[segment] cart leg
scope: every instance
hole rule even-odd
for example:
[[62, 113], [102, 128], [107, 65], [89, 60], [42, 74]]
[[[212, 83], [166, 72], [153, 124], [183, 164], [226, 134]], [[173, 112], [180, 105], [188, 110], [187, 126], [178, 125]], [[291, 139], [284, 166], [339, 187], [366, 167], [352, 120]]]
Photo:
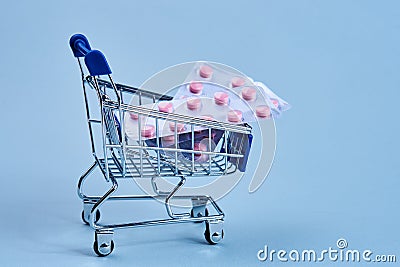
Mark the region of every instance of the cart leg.
[[218, 243], [223, 239], [224, 235], [223, 224], [223, 220], [216, 220], [212, 221], [206, 221], [206, 229], [204, 234], [205, 236], [206, 241], [207, 240], [209, 244], [214, 245]]
[[200, 217], [204, 217], [208, 216], [208, 211], [206, 207], [208, 201], [207, 197], [203, 196], [195, 196], [197, 197], [192, 197], [192, 204], [191, 217], [196, 218]]
[[184, 184], [186, 180], [186, 178], [182, 176], [179, 176], [180, 180], [178, 184], [175, 187], [169, 194], [164, 201], [167, 212], [170, 217], [175, 219], [180, 218], [190, 218], [191, 214], [189, 213], [174, 213], [171, 208], [170, 201], [173, 197], [179, 190]]
[[96, 254], [101, 257], [107, 256], [113, 252], [114, 246], [113, 235], [113, 231], [111, 230], [96, 230], [95, 233], [95, 240], [93, 246], [93, 248]]
[[78, 196], [82, 199], [83, 199], [87, 196], [82, 192], [82, 187], [84, 182], [88, 176], [88, 175], [92, 173], [92, 172], [98, 164], [96, 163], [98, 162], [94, 162], [89, 168], [79, 179], [77, 188], [77, 192]]

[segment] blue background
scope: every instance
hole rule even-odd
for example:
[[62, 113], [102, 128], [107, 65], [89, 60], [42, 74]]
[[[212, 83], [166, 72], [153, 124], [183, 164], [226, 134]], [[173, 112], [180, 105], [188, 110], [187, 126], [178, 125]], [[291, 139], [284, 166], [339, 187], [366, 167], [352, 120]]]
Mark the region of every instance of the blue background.
[[[400, 44], [400, 5], [398, 1], [303, 1], [167, 1], [158, 2], [142, 1], [10, 1], [1, 3], [1, 93], [0, 102], [1, 130], [1, 214], [0, 225], [2, 240], [0, 246], [2, 266], [147, 266], [155, 265], [216, 266], [293, 266], [309, 264], [259, 262], [255, 254], [266, 245], [273, 249], [323, 249], [336, 246], [336, 239], [345, 237], [351, 249], [371, 249], [377, 254], [395, 254], [399, 257], [399, 193], [400, 181], [398, 104], [400, 95]], [[69, 36], [77, 32], [86, 33], [93, 47], [103, 50], [108, 58], [117, 81], [137, 85], [156, 72], [171, 65], [192, 60], [208, 60], [228, 64], [267, 84], [293, 106], [277, 123], [277, 152], [273, 167], [267, 180], [255, 194], [247, 194], [248, 181], [243, 180], [231, 193], [219, 202], [226, 212], [225, 239], [218, 247], [204, 244], [201, 225], [179, 225], [118, 231], [115, 236], [116, 250], [109, 258], [96, 258], [92, 253], [93, 232], [80, 222], [81, 204], [75, 193], [77, 179], [91, 161], [78, 69], [68, 45]], [[162, 205], [134, 206], [134, 215], [162, 214]], [[130, 207], [124, 205], [113, 208], [110, 214]], [[327, 261], [316, 266], [328, 265]]]

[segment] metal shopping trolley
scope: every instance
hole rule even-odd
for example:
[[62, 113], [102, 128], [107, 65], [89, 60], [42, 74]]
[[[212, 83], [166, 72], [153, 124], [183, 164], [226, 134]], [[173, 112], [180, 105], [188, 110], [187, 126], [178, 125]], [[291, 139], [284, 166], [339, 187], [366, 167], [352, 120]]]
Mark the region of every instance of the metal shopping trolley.
[[[128, 228], [190, 222], [205, 222], [205, 239], [211, 244], [216, 244], [224, 238], [223, 226], [224, 214], [212, 197], [205, 195], [178, 195], [179, 190], [184, 186], [186, 179], [198, 176], [221, 176], [231, 174], [238, 171], [243, 171], [243, 164], [246, 152], [244, 143], [250, 140], [252, 128], [246, 124], [234, 124], [209, 120], [178, 114], [161, 112], [142, 105], [145, 100], [155, 103], [164, 100], [172, 100], [171, 96], [161, 94], [113, 82], [110, 68], [103, 54], [97, 50], [92, 50], [86, 37], [80, 34], [71, 36], [70, 46], [78, 62], [81, 74], [83, 92], [92, 151], [94, 162], [79, 179], [77, 191], [83, 202], [82, 220], [95, 230], [95, 239], [93, 247], [96, 254], [100, 256], [107, 256], [114, 250], [113, 234], [115, 229]], [[167, 215], [165, 219], [150, 220], [116, 224], [99, 224], [100, 214], [100, 208], [106, 201], [143, 200], [154, 200], [158, 200], [164, 203]], [[156, 129], [161, 121], [168, 121], [177, 124], [182, 123], [189, 126], [191, 131], [185, 134], [187, 138], [186, 145], [178, 147], [178, 142], [173, 146], [163, 146], [157, 130], [155, 136], [151, 139], [139, 137], [135, 142], [129, 141], [125, 134], [125, 122], [129, 114], [135, 114], [139, 117], [138, 133], [142, 131], [144, 126], [140, 124], [142, 118], [146, 117], [155, 119]], [[151, 183], [154, 194], [150, 195], [116, 195], [120, 179], [147, 179]], [[111, 186], [104, 195], [96, 196], [87, 195], [83, 191], [83, 184], [96, 168], [100, 170], [105, 180]], [[211, 148], [211, 141], [207, 150], [199, 150], [195, 148], [194, 141], [200, 131], [195, 131], [195, 127], [202, 127], [200, 134], [211, 139], [217, 135], [219, 146]], [[180, 213], [175, 212], [171, 200], [181, 199], [189, 201], [192, 206], [186, 212]], [[160, 178], [165, 179], [172, 178], [178, 181], [168, 190], [160, 189], [158, 182]], [[98, 102], [93, 106], [88, 97], [89, 93], [95, 94]], [[136, 105], [128, 104], [123, 101], [129, 96], [137, 101]], [[199, 162], [194, 159], [200, 155], [206, 155], [208, 160]], [[174, 140], [179, 140], [183, 136], [175, 131]], [[100, 134], [100, 140], [96, 140], [96, 124]], [[81, 62], [84, 57], [86, 68]]]

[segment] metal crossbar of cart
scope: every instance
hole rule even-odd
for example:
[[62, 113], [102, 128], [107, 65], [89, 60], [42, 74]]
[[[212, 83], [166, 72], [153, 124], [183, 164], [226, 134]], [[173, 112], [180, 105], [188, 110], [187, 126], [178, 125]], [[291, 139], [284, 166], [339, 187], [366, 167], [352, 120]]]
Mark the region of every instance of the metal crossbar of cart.
[[[141, 105], [145, 99], [153, 103], [163, 100], [171, 100], [173, 97], [125, 85], [114, 83], [109, 66], [103, 54], [97, 50], [92, 50], [86, 37], [80, 34], [76, 34], [70, 38], [70, 46], [79, 64], [92, 152], [95, 161], [79, 179], [77, 191], [83, 202], [82, 220], [95, 230], [95, 239], [93, 247], [96, 254], [100, 256], [107, 256], [114, 250], [113, 234], [115, 229], [127, 228], [189, 222], [205, 222], [205, 239], [211, 244], [216, 244], [224, 238], [223, 228], [224, 214], [212, 197], [205, 195], [178, 195], [177, 193], [184, 185], [186, 179], [196, 176], [218, 176], [230, 174], [240, 170], [238, 166], [244, 156], [243, 144], [251, 133], [251, 127], [245, 124], [239, 125], [209, 120], [177, 114], [160, 112]], [[157, 129], [156, 136], [151, 140], [144, 140], [139, 133], [139, 140], [129, 143], [125, 133], [124, 124], [125, 114], [135, 113], [139, 118], [138, 132], [141, 133], [140, 117], [154, 117], [158, 128], [159, 121], [166, 120], [175, 123], [175, 127], [179, 122], [189, 126], [192, 143], [189, 148], [171, 147], [162, 147]], [[153, 200], [158, 200], [164, 203], [167, 215], [165, 219], [150, 220], [117, 224], [99, 224], [100, 214], [100, 208], [106, 201], [143, 200]], [[154, 195], [114, 195], [119, 185], [119, 180], [128, 178], [147, 178], [152, 186]], [[84, 193], [82, 188], [85, 181], [96, 168], [100, 170], [110, 187], [104, 195], [96, 196], [91, 196]], [[204, 128], [201, 132], [211, 140], [212, 132], [219, 131], [221, 144], [219, 150], [211, 149], [211, 142], [207, 151], [199, 151], [194, 149], [195, 126]], [[173, 211], [172, 199], [183, 199], [191, 202], [191, 210], [185, 213], [177, 213]], [[160, 178], [168, 179], [172, 177], [179, 181], [169, 190], [161, 190], [156, 182]], [[88, 96], [89, 92], [95, 92], [98, 101], [96, 105], [97, 113], [100, 118], [96, 118]], [[99, 125], [101, 129], [101, 142], [96, 142], [94, 126]], [[128, 95], [134, 96], [138, 104], [134, 105], [124, 103]], [[194, 157], [199, 154], [207, 156], [207, 162], [195, 162]], [[178, 140], [180, 134], [175, 131], [174, 140]], [[81, 63], [84, 57], [86, 68]], [[208, 210], [207, 206], [212, 207], [212, 211]]]

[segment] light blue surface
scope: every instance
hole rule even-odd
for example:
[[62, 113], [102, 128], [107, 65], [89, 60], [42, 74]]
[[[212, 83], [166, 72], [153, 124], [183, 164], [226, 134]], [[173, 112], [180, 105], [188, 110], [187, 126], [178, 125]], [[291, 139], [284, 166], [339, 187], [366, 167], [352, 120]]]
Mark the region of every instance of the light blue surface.
[[[0, 66], [2, 94], [0, 101], [2, 123], [1, 144], [2, 189], [1, 196], [1, 266], [157, 266], [251, 266], [310, 266], [307, 264], [258, 262], [256, 253], [266, 245], [273, 249], [324, 249], [335, 244], [338, 237], [346, 238], [351, 249], [370, 249], [377, 253], [400, 255], [399, 220], [400, 181], [398, 104], [400, 96], [400, 5], [398, 1], [303, 1], [261, 1], [234, 3], [230, 1], [164, 1], [160, 4], [141, 1], [70, 1], [8, 1], [1, 4], [0, 26], [2, 37], [0, 46], [2, 53]], [[248, 181], [243, 181], [220, 203], [226, 214], [226, 238], [218, 247], [204, 244], [201, 225], [181, 225], [118, 231], [115, 238], [117, 248], [109, 258], [96, 258], [92, 253], [93, 232], [80, 223], [81, 204], [75, 193], [77, 178], [91, 161], [78, 69], [68, 45], [69, 36], [78, 32], [86, 33], [93, 48], [102, 50], [108, 59], [117, 81], [138, 85], [154, 73], [170, 65], [193, 60], [208, 60], [228, 64], [265, 83], [294, 106], [277, 123], [277, 150], [275, 162], [267, 181], [255, 194], [247, 194]], [[163, 214], [161, 205], [135, 206], [124, 205], [113, 208], [109, 214], [132, 209], [132, 214]], [[315, 266], [337, 265], [326, 261]]]

